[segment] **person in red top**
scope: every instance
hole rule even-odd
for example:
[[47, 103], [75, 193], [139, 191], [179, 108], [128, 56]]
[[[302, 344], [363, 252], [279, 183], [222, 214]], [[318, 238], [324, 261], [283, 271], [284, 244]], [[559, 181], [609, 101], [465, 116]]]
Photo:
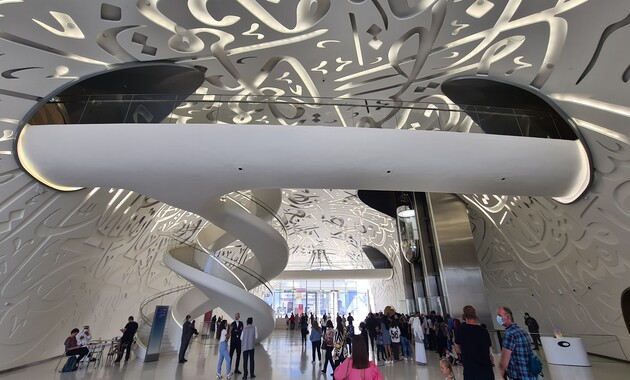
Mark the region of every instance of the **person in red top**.
[[334, 369], [334, 378], [338, 380], [383, 380], [383, 377], [374, 362], [369, 360], [367, 352], [367, 347], [363, 338], [359, 335], [355, 335], [352, 339], [353, 352], [351, 356], [345, 360], [338, 366]]
[[73, 328], [70, 335], [64, 342], [66, 356], [79, 355], [76, 363], [75, 370], [78, 366], [78, 363], [89, 353], [89, 349], [87, 347], [83, 347], [78, 345], [76, 337], [80, 330], [77, 328]]

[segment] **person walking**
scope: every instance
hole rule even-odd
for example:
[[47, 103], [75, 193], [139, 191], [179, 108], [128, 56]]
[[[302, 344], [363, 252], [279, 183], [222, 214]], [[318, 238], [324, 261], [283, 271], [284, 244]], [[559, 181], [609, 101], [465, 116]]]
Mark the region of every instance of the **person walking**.
[[234, 320], [231, 325], [230, 334], [231, 332], [230, 343], [230, 352], [229, 350], [230, 358], [231, 362], [236, 351], [236, 360], [233, 373], [236, 374], [242, 374], [239, 370], [239, 366], [241, 354], [241, 334], [244, 327], [243, 323], [240, 319], [240, 314], [236, 312]]
[[[501, 356], [499, 363], [499, 368], [503, 377], [513, 380], [537, 380], [538, 376], [531, 373], [529, 365], [530, 356], [533, 354], [527, 333], [520, 328], [514, 321], [512, 312], [507, 306], [502, 306], [497, 311], [496, 319], [498, 324], [504, 326], [506, 329]], [[466, 355], [464, 355], [464, 360], [466, 359]]]
[[306, 345], [307, 340], [307, 336], [309, 332], [308, 329], [308, 317], [304, 314], [302, 314], [300, 318], [300, 323], [299, 321], [300, 326], [302, 341], [302, 345]]
[[348, 323], [346, 327], [346, 342], [348, 349], [348, 353], [351, 354], [352, 352], [352, 338], [354, 337], [355, 333], [355, 329], [353, 323], [353, 319], [355, 318], [349, 318], [347, 319]]
[[179, 363], [184, 363], [188, 361], [185, 358], [185, 354], [188, 347], [191, 339], [193, 335], [197, 335], [198, 333], [194, 326], [191, 322], [191, 316], [186, 314], [185, 321], [182, 327], [182, 334], [179, 352]]
[[222, 365], [224, 358], [226, 361], [226, 374], [228, 380], [231, 378], [232, 374], [230, 371], [231, 365], [231, 360], [230, 356], [228, 352], [227, 343], [230, 338], [230, 331], [228, 327], [227, 320], [222, 320], [220, 324], [218, 329], [219, 339], [219, 357], [217, 369], [217, 379], [222, 379], [221, 370]]
[[539, 330], [539, 326], [536, 320], [527, 313], [524, 313], [525, 320], [525, 324], [528, 328], [530, 334], [534, 345], [534, 350], [539, 350], [539, 345], [542, 345], [540, 338]]
[[324, 339], [323, 346], [325, 349], [325, 359], [324, 366], [321, 372], [325, 374], [327, 369], [328, 363], [330, 363], [333, 370], [333, 372], [335, 368], [335, 364], [333, 360], [333, 356], [332, 354], [334, 347], [335, 330], [333, 324], [331, 320], [327, 320], [326, 324], [326, 328], [324, 334]]
[[[255, 366], [254, 357], [254, 352], [255, 342], [258, 338], [258, 334], [256, 326], [253, 325], [253, 317], [248, 317], [244, 328], [241, 334], [241, 339], [243, 355], [243, 380], [247, 380], [248, 374], [252, 379], [256, 377], [254, 373]], [[249, 371], [248, 368], [248, 361], [249, 363]]]
[[346, 337], [346, 331], [344, 326], [342, 320], [338, 318], [337, 321], [337, 325], [335, 329], [334, 346], [333, 356], [334, 364], [335, 369], [340, 363], [344, 361], [347, 356]]
[[315, 355], [317, 352], [317, 358], [319, 363], [321, 364], [321, 342], [322, 332], [317, 321], [313, 319], [312, 323], [310, 339], [312, 346], [312, 363], [315, 363]]

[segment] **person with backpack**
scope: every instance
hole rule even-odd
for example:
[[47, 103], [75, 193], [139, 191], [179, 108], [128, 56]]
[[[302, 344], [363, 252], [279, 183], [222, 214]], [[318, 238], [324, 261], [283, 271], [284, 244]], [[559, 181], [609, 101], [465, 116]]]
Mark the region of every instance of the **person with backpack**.
[[504, 326], [506, 329], [501, 356], [499, 363], [499, 368], [503, 377], [513, 380], [537, 380], [539, 373], [532, 373], [530, 366], [530, 361], [537, 359], [532, 350], [527, 333], [520, 328], [514, 321], [512, 312], [507, 306], [502, 306], [497, 311], [496, 319], [498, 324]]
[[441, 315], [438, 315], [436, 319], [435, 328], [435, 338], [436, 350], [440, 357], [443, 358], [445, 354], [445, 350], [447, 349], [448, 341], [448, 328], [446, 323]]
[[[89, 354], [89, 349], [86, 347], [82, 347], [78, 345], [76, 337], [80, 330], [77, 328], [73, 328], [70, 335], [64, 342], [65, 350], [65, 355], [70, 357], [64, 366], [61, 372], [75, 371], [78, 367], [79, 362], [86, 356]], [[78, 355], [78, 358], [75, 356]]]
[[334, 364], [332, 353], [334, 348], [334, 344], [335, 330], [333, 324], [331, 320], [327, 320], [326, 324], [326, 328], [324, 334], [324, 339], [322, 345], [325, 350], [325, 359], [324, 366], [321, 372], [325, 374], [327, 369], [328, 363], [330, 362], [333, 372], [335, 368], [335, 362]]

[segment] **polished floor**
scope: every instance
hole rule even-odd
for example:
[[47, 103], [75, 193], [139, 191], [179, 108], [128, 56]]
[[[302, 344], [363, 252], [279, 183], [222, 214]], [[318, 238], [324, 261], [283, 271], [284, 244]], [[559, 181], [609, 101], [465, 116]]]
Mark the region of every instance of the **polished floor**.
[[[71, 373], [55, 373], [56, 360], [51, 361], [0, 375], [1, 379], [29, 380], [36, 379], [137, 379], [145, 380], [200, 379], [208, 380], [216, 378], [218, 355], [218, 346], [215, 341], [206, 342], [195, 339], [186, 364], [178, 364], [177, 353], [163, 354], [158, 362], [144, 363], [133, 358], [127, 364], [90, 366]], [[279, 379], [333, 379], [330, 375], [323, 375], [317, 362], [311, 363], [310, 341], [305, 349], [302, 345], [299, 332], [276, 330], [271, 336], [255, 348], [256, 380]], [[592, 357], [592, 367], [576, 367], [544, 366], [545, 379], [562, 380], [627, 380], [630, 376], [630, 364], [616, 362]], [[429, 363], [425, 368], [410, 361], [400, 361], [390, 365], [380, 365], [379, 367], [385, 379], [414, 379], [418, 380], [443, 378], [440, 374], [437, 355], [429, 352]], [[464, 379], [460, 368], [456, 368], [456, 379]], [[243, 375], [236, 375], [233, 379], [240, 380]], [[500, 379], [499, 373], [495, 371], [496, 379]]]

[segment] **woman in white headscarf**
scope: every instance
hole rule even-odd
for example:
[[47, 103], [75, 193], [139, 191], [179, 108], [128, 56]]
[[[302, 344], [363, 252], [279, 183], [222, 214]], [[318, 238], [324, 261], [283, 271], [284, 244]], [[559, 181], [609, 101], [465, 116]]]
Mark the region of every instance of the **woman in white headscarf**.
[[412, 327], [414, 335], [415, 345], [415, 360], [417, 364], [422, 365], [427, 365], [427, 361], [425, 348], [424, 343], [424, 335], [421, 323], [421, 317], [417, 317], [413, 319]]

